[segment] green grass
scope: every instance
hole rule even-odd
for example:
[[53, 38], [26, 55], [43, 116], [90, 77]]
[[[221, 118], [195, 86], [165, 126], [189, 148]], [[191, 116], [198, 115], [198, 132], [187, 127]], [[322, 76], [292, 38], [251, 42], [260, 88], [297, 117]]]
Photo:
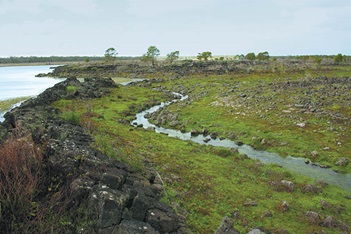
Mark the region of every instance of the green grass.
[[[347, 192], [333, 186], [325, 186], [308, 178], [291, 173], [275, 165], [264, 165], [227, 149], [201, 145], [168, 137], [164, 135], [131, 126], [128, 122], [133, 119], [133, 115], [149, 105], [166, 99], [163, 94], [147, 88], [131, 87], [120, 87], [101, 99], [70, 101], [63, 100], [56, 102], [54, 106], [59, 108], [65, 113], [74, 110], [82, 115], [82, 126], [95, 126], [90, 130], [95, 138], [94, 146], [110, 156], [130, 164], [134, 170], [145, 173], [145, 168], [153, 167], [161, 176], [165, 184], [167, 192], [164, 201], [168, 201], [179, 213], [186, 217], [186, 222], [190, 230], [196, 233], [214, 233], [225, 215], [234, 218], [235, 227], [242, 233], [248, 232], [251, 228], [264, 227], [267, 232], [277, 233], [285, 229], [292, 233], [312, 233], [324, 230], [328, 233], [341, 233], [341, 228], [330, 229], [309, 223], [305, 215], [306, 211], [315, 211], [324, 216], [332, 215], [337, 219], [351, 227], [351, 200], [346, 198]], [[227, 113], [225, 108], [216, 109], [209, 105], [227, 88], [223, 85], [230, 81], [242, 89], [256, 85], [248, 78], [232, 80], [227, 77], [209, 77], [205, 78], [193, 78], [171, 81], [164, 86], [173, 87], [180, 83], [190, 90], [190, 96], [195, 100], [188, 106], [181, 103], [170, 106], [170, 110], [181, 114], [181, 119], [186, 129], [198, 128], [204, 126], [219, 132], [235, 130], [242, 140], [249, 142], [257, 134], [270, 140], [289, 141], [286, 151], [301, 147], [302, 150], [311, 147], [307, 141], [294, 147], [293, 143], [305, 138], [301, 129], [293, 127], [289, 130], [283, 126], [271, 126], [269, 120], [259, 121], [255, 118], [236, 116]], [[296, 184], [294, 191], [290, 192], [281, 187], [271, 185], [284, 179], [292, 181]], [[313, 184], [322, 191], [318, 193], [303, 193], [306, 184]], [[284, 212], [279, 204], [286, 200], [290, 206], [290, 211]], [[333, 208], [321, 209], [321, 199], [331, 203]], [[243, 205], [250, 201], [255, 201], [259, 206], [252, 207]], [[273, 217], [261, 217], [267, 209], [272, 213]], [[204, 91], [208, 93], [198, 98], [195, 96]], [[284, 132], [284, 138], [279, 134]], [[337, 213], [338, 208], [343, 208]]]
[[[178, 120], [183, 124], [175, 127], [188, 131], [195, 129], [201, 130], [204, 126], [211, 132], [217, 132], [223, 137], [227, 137], [233, 133], [238, 137], [236, 139], [260, 149], [275, 152], [283, 156], [291, 155], [297, 157], [306, 157], [318, 163], [329, 165], [342, 172], [351, 173], [351, 165], [340, 167], [335, 167], [335, 162], [342, 157], [347, 157], [351, 160], [351, 145], [350, 141], [351, 133], [349, 129], [351, 109], [346, 95], [341, 97], [330, 95], [326, 95], [330, 87], [326, 85], [307, 87], [293, 87], [283, 88], [286, 82], [294, 82], [306, 79], [298, 74], [289, 74], [287, 78], [277, 77], [277, 74], [254, 74], [250, 75], [240, 75], [234, 78], [230, 76], [190, 77], [175, 81], [171, 80], [164, 84], [173, 91], [180, 84], [188, 90], [191, 102], [189, 104], [177, 103], [167, 108], [168, 111], [178, 114]], [[319, 103], [324, 94], [326, 99], [318, 110], [322, 112], [341, 114], [345, 120], [332, 119], [329, 114], [303, 113], [294, 105], [300, 103]], [[349, 68], [342, 67], [342, 72], [336, 68], [324, 73], [308, 71], [310, 83], [322, 74], [326, 77], [342, 77], [346, 75], [350, 76], [351, 72]], [[312, 158], [311, 151], [318, 151], [318, 157]], [[315, 92], [314, 95], [304, 96], [307, 91]], [[298, 127], [298, 123], [306, 123], [306, 127]], [[262, 139], [266, 140], [267, 144], [261, 144]], [[328, 151], [324, 150], [325, 147], [331, 147]], [[240, 96], [246, 94], [245, 98]], [[338, 146], [338, 142], [343, 143]]]
[[76, 87], [74, 86], [69, 85], [69, 86], [66, 87], [67, 94], [68, 93], [74, 93], [76, 91]]
[[17, 98], [9, 99], [5, 100], [1, 100], [0, 103], [0, 112], [4, 112], [8, 110], [15, 104], [28, 99], [30, 97], [19, 97]]

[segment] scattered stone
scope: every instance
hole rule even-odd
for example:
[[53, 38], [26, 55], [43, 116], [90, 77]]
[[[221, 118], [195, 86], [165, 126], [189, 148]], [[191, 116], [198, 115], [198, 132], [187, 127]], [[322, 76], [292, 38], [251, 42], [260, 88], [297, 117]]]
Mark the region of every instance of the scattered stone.
[[214, 132], [210, 134], [210, 136], [212, 139], [216, 139], [217, 138], [219, 134], [216, 132]]
[[312, 151], [311, 154], [313, 157], [317, 157], [319, 155], [317, 151]]
[[259, 229], [252, 229], [251, 231], [246, 234], [266, 234], [263, 232]]
[[308, 220], [311, 224], [318, 224], [322, 221], [321, 217], [318, 213], [311, 211], [307, 211], [306, 214], [306, 216]]
[[271, 217], [274, 215], [270, 212], [272, 211], [266, 210], [262, 216], [260, 217], [263, 218], [267, 217]]
[[236, 144], [239, 146], [241, 146], [245, 144], [241, 141], [237, 141]]
[[171, 121], [169, 125], [172, 127], [173, 127], [177, 126], [181, 124], [178, 120], [175, 120]]
[[266, 139], [262, 139], [261, 141], [261, 145], [263, 145], [267, 144], [267, 140]]
[[330, 150], [330, 147], [324, 147], [323, 150], [327, 150], [326, 151]]
[[244, 202], [244, 206], [259, 206], [257, 205], [259, 204], [254, 201], [250, 201], [245, 203]]
[[305, 193], [309, 193], [316, 194], [320, 192], [321, 190], [321, 189], [314, 185], [308, 184], [302, 188], [302, 191]]
[[216, 231], [215, 234], [240, 234], [240, 232], [234, 228], [234, 222], [227, 216], [223, 218], [222, 222], [219, 227]]
[[293, 182], [285, 180], [281, 180], [281, 184], [289, 190], [287, 191], [291, 191], [290, 192], [294, 190], [295, 186], [295, 184]]
[[290, 210], [290, 208], [289, 204], [285, 201], [283, 201], [280, 206], [283, 212], [286, 212]]
[[207, 143], [212, 139], [209, 138], [207, 138], [203, 140], [206, 144]]
[[191, 136], [196, 136], [200, 135], [200, 132], [197, 130], [191, 130], [190, 134], [191, 132]]
[[239, 96], [243, 98], [246, 98], [248, 96], [245, 94], [240, 94]]
[[322, 210], [328, 210], [333, 208], [333, 205], [330, 203], [322, 199], [321, 202], [322, 208], [321, 206]]
[[334, 164], [337, 166], [345, 166], [349, 164], [349, 159], [347, 158], [343, 158], [345, 157], [341, 158]]
[[306, 126], [306, 124], [304, 123], [300, 123], [296, 124], [296, 125], [302, 128]]
[[332, 216], [328, 216], [328, 217], [324, 219], [321, 225], [321, 226], [329, 228], [333, 228], [338, 227], [338, 221]]

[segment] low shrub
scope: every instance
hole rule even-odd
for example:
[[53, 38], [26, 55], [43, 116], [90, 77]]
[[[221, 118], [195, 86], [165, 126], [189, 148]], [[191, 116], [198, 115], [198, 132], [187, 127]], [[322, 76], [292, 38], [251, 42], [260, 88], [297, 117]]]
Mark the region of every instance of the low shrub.
[[70, 201], [69, 196], [69, 190], [63, 186], [58, 186], [58, 188], [50, 192], [48, 185], [52, 185], [52, 179], [45, 174], [46, 169], [41, 149], [35, 144], [31, 137], [27, 136], [23, 137], [17, 130], [0, 148], [0, 233], [48, 233], [57, 230], [67, 230], [71, 228], [61, 225], [61, 220], [67, 218], [66, 210]]
[[76, 125], [80, 125], [82, 121], [82, 117], [80, 113], [79, 112], [71, 111], [66, 111], [68, 112], [63, 112], [61, 115], [62, 118], [69, 123]]
[[15, 232], [19, 230], [26, 231], [30, 231], [32, 222], [35, 222], [37, 210], [36, 204], [34, 200], [38, 192], [37, 189], [41, 180], [41, 173], [43, 158], [41, 153], [34, 145], [32, 140], [28, 138], [21, 138], [17, 139], [13, 137], [4, 143], [0, 150], [0, 224], [0, 229], [6, 233]]

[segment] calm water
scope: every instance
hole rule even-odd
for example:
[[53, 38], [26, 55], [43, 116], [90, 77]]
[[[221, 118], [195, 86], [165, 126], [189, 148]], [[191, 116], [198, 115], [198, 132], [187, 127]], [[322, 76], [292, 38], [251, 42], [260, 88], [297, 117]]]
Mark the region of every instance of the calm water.
[[13, 98], [18, 97], [33, 96], [37, 95], [46, 89], [63, 80], [62, 79], [44, 78], [36, 78], [35, 75], [42, 73], [46, 73], [51, 71], [50, 67], [54, 66], [19, 66], [17, 67], [0, 67], [0, 100], [10, 99]]
[[[49, 66], [24, 66], [4, 67], [0, 67], [0, 101], [3, 100], [19, 97], [29, 97], [38, 95], [46, 89], [51, 87], [64, 79], [45, 78], [47, 77], [38, 78], [34, 76], [40, 73], [47, 73], [51, 71], [51, 67], [55, 67], [51, 65]], [[0, 122], [2, 122], [4, 113], [0, 111]]]

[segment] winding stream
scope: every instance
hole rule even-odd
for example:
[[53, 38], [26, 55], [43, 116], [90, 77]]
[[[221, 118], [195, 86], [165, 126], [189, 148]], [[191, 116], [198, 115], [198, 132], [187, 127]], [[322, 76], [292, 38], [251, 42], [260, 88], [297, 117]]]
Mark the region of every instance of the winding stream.
[[[298, 158], [289, 156], [285, 158], [282, 157], [277, 154], [265, 151], [254, 150], [251, 146], [245, 145], [239, 146], [233, 141], [226, 139], [221, 140], [219, 139], [211, 139], [207, 136], [200, 135], [198, 136], [191, 136], [191, 133], [182, 133], [181, 131], [159, 127], [149, 122], [145, 115], [155, 112], [162, 107], [164, 107], [176, 102], [185, 100], [189, 96], [184, 96], [178, 93], [172, 93], [175, 95], [180, 97], [180, 99], [176, 99], [172, 101], [162, 103], [142, 112], [138, 113], [135, 120], [130, 123], [133, 125], [142, 125], [144, 129], [153, 128], [158, 133], [163, 133], [169, 135], [167, 136], [178, 138], [184, 140], [189, 140], [201, 144], [231, 148], [237, 148], [241, 154], [245, 154], [252, 159], [257, 159], [264, 163], [273, 163], [281, 166], [289, 170], [318, 180], [322, 180], [327, 183], [340, 187], [349, 192], [351, 192], [351, 174], [341, 174], [329, 169], [325, 169], [309, 164], [307, 165], [304, 158]], [[208, 141], [207, 144], [204, 140]]]

